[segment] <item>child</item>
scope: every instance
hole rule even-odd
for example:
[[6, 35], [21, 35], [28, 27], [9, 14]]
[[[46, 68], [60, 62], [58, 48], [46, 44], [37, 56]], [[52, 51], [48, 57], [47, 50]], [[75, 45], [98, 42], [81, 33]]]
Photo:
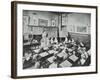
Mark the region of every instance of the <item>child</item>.
[[29, 49], [28, 51], [25, 51], [23, 61], [23, 69], [24, 69], [28, 68], [32, 66], [32, 53]]

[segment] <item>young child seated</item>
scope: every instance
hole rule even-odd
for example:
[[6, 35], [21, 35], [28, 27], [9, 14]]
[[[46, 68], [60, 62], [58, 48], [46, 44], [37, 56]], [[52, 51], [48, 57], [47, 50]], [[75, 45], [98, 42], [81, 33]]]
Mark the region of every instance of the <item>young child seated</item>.
[[32, 52], [29, 50], [28, 50], [24, 52], [23, 63], [23, 69], [24, 69], [28, 68], [32, 66]]

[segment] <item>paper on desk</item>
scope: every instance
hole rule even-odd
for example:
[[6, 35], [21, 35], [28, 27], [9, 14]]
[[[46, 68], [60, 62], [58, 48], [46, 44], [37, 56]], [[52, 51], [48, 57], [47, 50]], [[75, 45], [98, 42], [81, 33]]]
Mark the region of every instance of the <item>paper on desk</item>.
[[52, 63], [49, 67], [50, 68], [57, 68], [57, 64], [56, 63]]
[[59, 65], [62, 67], [69, 67], [73, 65], [67, 60], [66, 60]]
[[68, 58], [75, 62], [78, 58], [77, 56], [73, 55]]
[[55, 58], [57, 57], [53, 56], [47, 59], [50, 63], [53, 63]]
[[48, 53], [46, 52], [42, 52], [44, 53], [38, 54], [42, 57], [44, 57], [48, 55]]

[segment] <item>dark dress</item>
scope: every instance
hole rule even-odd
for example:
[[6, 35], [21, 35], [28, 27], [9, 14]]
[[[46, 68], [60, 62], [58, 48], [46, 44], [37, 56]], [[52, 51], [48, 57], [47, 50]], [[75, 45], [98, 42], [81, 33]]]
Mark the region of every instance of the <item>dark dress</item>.
[[23, 64], [23, 69], [25, 69], [31, 67], [32, 67], [33, 63], [32, 62], [32, 58], [28, 59], [30, 60], [25, 60]]

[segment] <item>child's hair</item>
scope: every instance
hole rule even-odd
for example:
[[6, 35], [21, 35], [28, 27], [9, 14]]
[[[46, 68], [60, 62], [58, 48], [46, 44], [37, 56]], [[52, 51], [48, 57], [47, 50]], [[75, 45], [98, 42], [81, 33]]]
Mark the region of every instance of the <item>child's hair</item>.
[[51, 37], [48, 39], [51, 40]]
[[55, 37], [53, 37], [53, 42], [55, 39]]
[[48, 33], [46, 33], [46, 37], [48, 37]]

